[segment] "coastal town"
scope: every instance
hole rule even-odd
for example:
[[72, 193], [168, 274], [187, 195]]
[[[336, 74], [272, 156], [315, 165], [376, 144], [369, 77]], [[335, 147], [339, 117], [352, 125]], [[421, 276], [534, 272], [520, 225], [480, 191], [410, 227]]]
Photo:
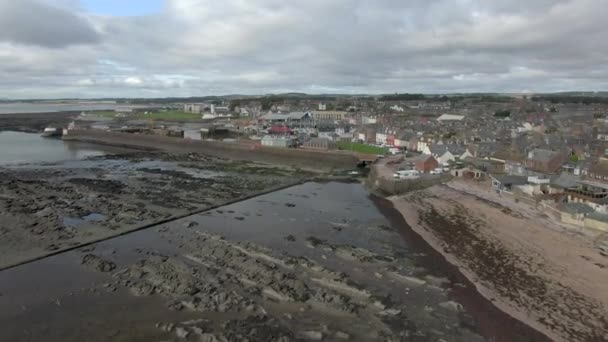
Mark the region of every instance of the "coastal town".
[[176, 103], [160, 108], [110, 112], [83, 112], [71, 127], [77, 130], [90, 128], [107, 131], [162, 135], [195, 140], [247, 146], [253, 151], [260, 147], [287, 149], [296, 156], [299, 151], [319, 151], [354, 154], [363, 162], [372, 162], [382, 157], [397, 155], [399, 163], [392, 162], [390, 176], [403, 180], [448, 174], [454, 177], [482, 181], [497, 192], [544, 203], [559, 212], [563, 222], [601, 231], [608, 231], [608, 106], [602, 98], [545, 96], [425, 96], [413, 94], [397, 94], [382, 96], [346, 97], [284, 96], [230, 99], [191, 103]]
[[0, 342], [570, 342], [608, 342], [608, 51], [605, 0], [469, 1], [223, 0], [0, 0]]
[[[425, 340], [468, 341], [602, 341], [608, 337], [608, 197], [608, 104], [600, 95], [429, 95], [403, 94], [367, 96], [285, 94], [281, 95], [193, 99], [125, 100], [106, 102], [107, 109], [2, 115], [0, 130], [24, 132], [69, 145], [104, 146], [113, 152], [77, 161], [3, 166], [1, 207], [3, 244], [0, 265], [9, 274], [36, 267], [47, 260], [79, 260], [83, 268], [73, 276], [89, 280], [91, 269], [107, 279], [84, 291], [106, 291], [109, 302], [161, 296], [167, 307], [152, 310], [160, 315], [166, 308], [191, 320], [151, 322], [137, 314], [145, 336], [177, 337], [176, 341], [233, 341], [251, 333], [259, 339], [278, 340], [399, 340], [414, 333]], [[350, 210], [361, 203], [361, 190], [392, 221], [366, 221], [364, 213], [354, 214]], [[418, 258], [444, 260], [440, 277], [407, 265], [429, 263]], [[316, 222], [324, 229], [315, 229], [308, 216], [314, 212], [332, 217]], [[403, 255], [400, 234], [408, 244], [425, 251]], [[132, 236], [159, 241], [133, 249]], [[222, 332], [216, 324], [234, 324], [235, 334]], [[222, 320], [224, 312], [240, 313], [235, 321]], [[269, 203], [252, 218], [254, 203]], [[326, 203], [330, 188], [343, 195]], [[218, 292], [211, 284], [227, 284], [231, 290]], [[217, 277], [205, 282], [192, 274], [209, 274]], [[314, 207], [316, 197], [332, 209]], [[259, 230], [259, 240], [246, 234], [249, 229]], [[267, 225], [281, 227], [273, 234], [266, 233]], [[306, 233], [286, 228], [287, 220]], [[16, 297], [29, 302], [27, 289]], [[283, 210], [275, 210], [278, 199], [285, 201]], [[283, 217], [277, 224], [263, 217]], [[422, 291], [423, 297], [411, 296], [409, 291]], [[329, 318], [336, 309], [342, 319]], [[360, 269], [377, 270], [363, 276]], [[355, 321], [363, 331], [345, 323]], [[292, 280], [275, 282], [272, 277]], [[237, 261], [258, 260], [252, 264]]]

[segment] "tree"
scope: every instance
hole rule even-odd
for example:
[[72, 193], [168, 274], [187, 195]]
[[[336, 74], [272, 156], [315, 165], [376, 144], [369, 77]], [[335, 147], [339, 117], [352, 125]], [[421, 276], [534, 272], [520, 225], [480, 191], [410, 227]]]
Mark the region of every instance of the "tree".
[[426, 96], [422, 94], [400, 94], [396, 93], [393, 95], [386, 95], [381, 97], [380, 100], [383, 101], [406, 101], [419, 100], [423, 100], [427, 97]]
[[577, 163], [579, 160], [578, 156], [573, 152], [570, 157], [570, 161], [574, 163]]
[[272, 107], [273, 103], [272, 99], [268, 97], [266, 97], [261, 100], [261, 106], [262, 110], [268, 110]]
[[494, 113], [495, 118], [496, 117], [505, 118], [510, 116], [511, 115], [511, 111], [509, 110], [499, 110]]
[[232, 100], [230, 104], [230, 111], [233, 112], [235, 111], [236, 107], [240, 107], [242, 104], [240, 100], [238, 99], [234, 99], [236, 100]]

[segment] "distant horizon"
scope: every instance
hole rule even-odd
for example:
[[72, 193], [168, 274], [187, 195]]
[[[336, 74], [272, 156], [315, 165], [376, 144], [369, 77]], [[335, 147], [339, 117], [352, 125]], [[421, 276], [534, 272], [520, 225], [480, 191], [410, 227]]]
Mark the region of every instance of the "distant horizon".
[[570, 91], [548, 92], [527, 93], [505, 92], [466, 92], [444, 93], [422, 93], [404, 92], [382, 93], [359, 93], [355, 94], [341, 93], [309, 93], [293, 92], [277, 93], [255, 94], [233, 94], [211, 95], [176, 96], [154, 97], [90, 97], [40, 98], [4, 98], [0, 97], [0, 102], [38, 101], [102, 101], [119, 100], [142, 99], [185, 99], [215, 97], [221, 98], [232, 97], [256, 97], [279, 96], [299, 95], [306, 96], [324, 96], [328, 97], [337, 96], [388, 96], [398, 94], [404, 94], [429, 96], [469, 96], [482, 95], [517, 96], [554, 95], [563, 95], [578, 96], [602, 94], [608, 95], [608, 90], [603, 91]]

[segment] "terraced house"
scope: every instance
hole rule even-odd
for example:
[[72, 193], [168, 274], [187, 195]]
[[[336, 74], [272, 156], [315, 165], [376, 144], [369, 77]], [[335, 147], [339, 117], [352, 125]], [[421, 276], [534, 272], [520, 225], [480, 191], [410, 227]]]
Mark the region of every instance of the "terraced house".
[[344, 120], [347, 114], [347, 112], [343, 111], [314, 111], [316, 112], [312, 112], [312, 116], [315, 122], [332, 121], [340, 121]]

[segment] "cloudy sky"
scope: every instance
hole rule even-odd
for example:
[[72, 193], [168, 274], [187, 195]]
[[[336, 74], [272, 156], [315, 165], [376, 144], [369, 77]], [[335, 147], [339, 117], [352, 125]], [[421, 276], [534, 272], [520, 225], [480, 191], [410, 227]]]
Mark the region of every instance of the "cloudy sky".
[[258, 94], [294, 91], [311, 93], [478, 92], [541, 92], [575, 90], [608, 90], [608, 26], [606, 22], [607, 0], [252, 0], [0, 0], [0, 98], [113, 97], [153, 97], [228, 94]]

